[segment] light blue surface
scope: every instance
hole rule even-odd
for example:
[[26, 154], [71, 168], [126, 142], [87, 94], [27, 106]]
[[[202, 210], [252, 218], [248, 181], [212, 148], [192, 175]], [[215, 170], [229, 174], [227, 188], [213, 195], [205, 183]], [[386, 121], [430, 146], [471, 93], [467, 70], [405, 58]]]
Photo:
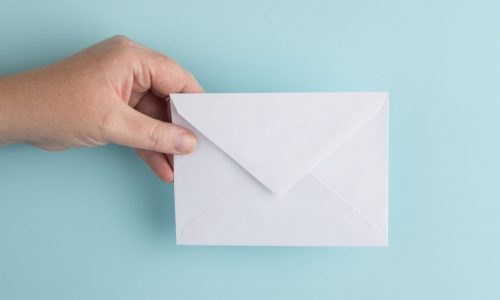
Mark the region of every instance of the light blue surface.
[[390, 194], [390, 245], [388, 249], [205, 247], [175, 247], [172, 187], [157, 180], [130, 150], [114, 146], [97, 149], [76, 149], [60, 153], [48, 153], [26, 146], [12, 146], [0, 149], [0, 299], [445, 299], [499, 299], [498, 273], [500, 268], [500, 157], [500, 1], [486, 1], [244, 1], [113, 1], [1, 1], [0, 6], [0, 72], [4, 74], [49, 63], [115, 33], [123, 33], [146, 45], [168, 53], [196, 75], [208, 92], [302, 91], [391, 91]]

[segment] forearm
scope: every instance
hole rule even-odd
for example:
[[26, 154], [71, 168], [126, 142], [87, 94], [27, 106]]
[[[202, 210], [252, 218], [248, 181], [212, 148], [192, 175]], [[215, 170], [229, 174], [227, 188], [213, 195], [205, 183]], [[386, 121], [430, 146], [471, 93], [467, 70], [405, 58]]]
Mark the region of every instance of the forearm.
[[16, 128], [16, 118], [19, 120], [22, 116], [23, 112], [18, 110], [16, 111], [17, 102], [20, 92], [20, 88], [14, 83], [19, 75], [12, 76], [4, 76], [0, 77], [0, 146], [21, 141], [20, 128]]
[[48, 102], [47, 97], [53, 98], [56, 96], [50, 94], [44, 81], [47, 76], [44, 72], [44, 69], [35, 69], [29, 71], [0, 77], [0, 146], [15, 143], [36, 143], [38, 138], [46, 130], [45, 125], [48, 123], [46, 119]]

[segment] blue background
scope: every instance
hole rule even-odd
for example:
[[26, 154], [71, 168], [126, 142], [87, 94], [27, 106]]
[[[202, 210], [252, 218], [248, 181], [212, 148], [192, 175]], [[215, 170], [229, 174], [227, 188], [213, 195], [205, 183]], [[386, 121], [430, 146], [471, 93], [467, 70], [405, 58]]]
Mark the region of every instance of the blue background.
[[19, 144], [0, 149], [0, 299], [432, 299], [499, 299], [500, 237], [499, 141], [500, 115], [500, 1], [394, 1], [310, 1], [191, 1], [30, 1], [0, 0], [0, 73], [5, 74], [50, 63], [111, 35], [121, 33], [141, 43], [169, 54], [194, 73], [208, 92], [321, 91], [387, 91], [391, 92], [390, 159], [390, 248], [357, 248], [180, 247], [175, 245], [172, 187], [158, 181], [131, 150], [115, 146], [50, 153]]

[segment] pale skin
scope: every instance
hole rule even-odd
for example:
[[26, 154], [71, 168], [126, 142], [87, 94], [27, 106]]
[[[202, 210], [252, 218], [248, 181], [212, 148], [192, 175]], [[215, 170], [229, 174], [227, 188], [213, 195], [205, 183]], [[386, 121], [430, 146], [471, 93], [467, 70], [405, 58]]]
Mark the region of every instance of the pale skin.
[[139, 156], [145, 161], [156, 175], [165, 182], [172, 182], [174, 177], [171, 161], [171, 155], [189, 154], [196, 148], [196, 139], [193, 133], [179, 126], [170, 123], [169, 109], [166, 99], [170, 93], [198, 93], [204, 91], [190, 72], [185, 70], [167, 56], [138, 44], [123, 36], [115, 36], [92, 46], [72, 56], [48, 66], [21, 73], [0, 77], [0, 146], [15, 143], [27, 143], [42, 149], [54, 151], [67, 149], [73, 147], [92, 147], [113, 143], [134, 148]]

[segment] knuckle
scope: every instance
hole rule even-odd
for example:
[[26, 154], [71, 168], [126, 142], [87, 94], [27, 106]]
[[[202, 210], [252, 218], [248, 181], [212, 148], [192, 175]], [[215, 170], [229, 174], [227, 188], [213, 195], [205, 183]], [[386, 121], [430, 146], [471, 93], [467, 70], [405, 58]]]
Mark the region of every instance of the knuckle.
[[134, 42], [125, 36], [121, 35], [118, 35], [111, 38], [113, 48], [113, 54], [116, 56], [121, 57], [125, 56], [126, 57], [132, 54], [133, 51], [135, 47], [135, 42]]
[[119, 34], [114, 36], [110, 39], [113, 41], [115, 45], [120, 46], [129, 46], [133, 44], [134, 42], [126, 36], [124, 35]]
[[157, 124], [152, 129], [150, 133], [149, 140], [151, 149], [159, 149], [162, 145], [162, 141], [166, 140], [168, 138], [166, 132], [161, 125]]
[[155, 59], [155, 62], [158, 64], [169, 66], [171, 66], [176, 63], [168, 56], [161, 54], [159, 55], [157, 55]]

